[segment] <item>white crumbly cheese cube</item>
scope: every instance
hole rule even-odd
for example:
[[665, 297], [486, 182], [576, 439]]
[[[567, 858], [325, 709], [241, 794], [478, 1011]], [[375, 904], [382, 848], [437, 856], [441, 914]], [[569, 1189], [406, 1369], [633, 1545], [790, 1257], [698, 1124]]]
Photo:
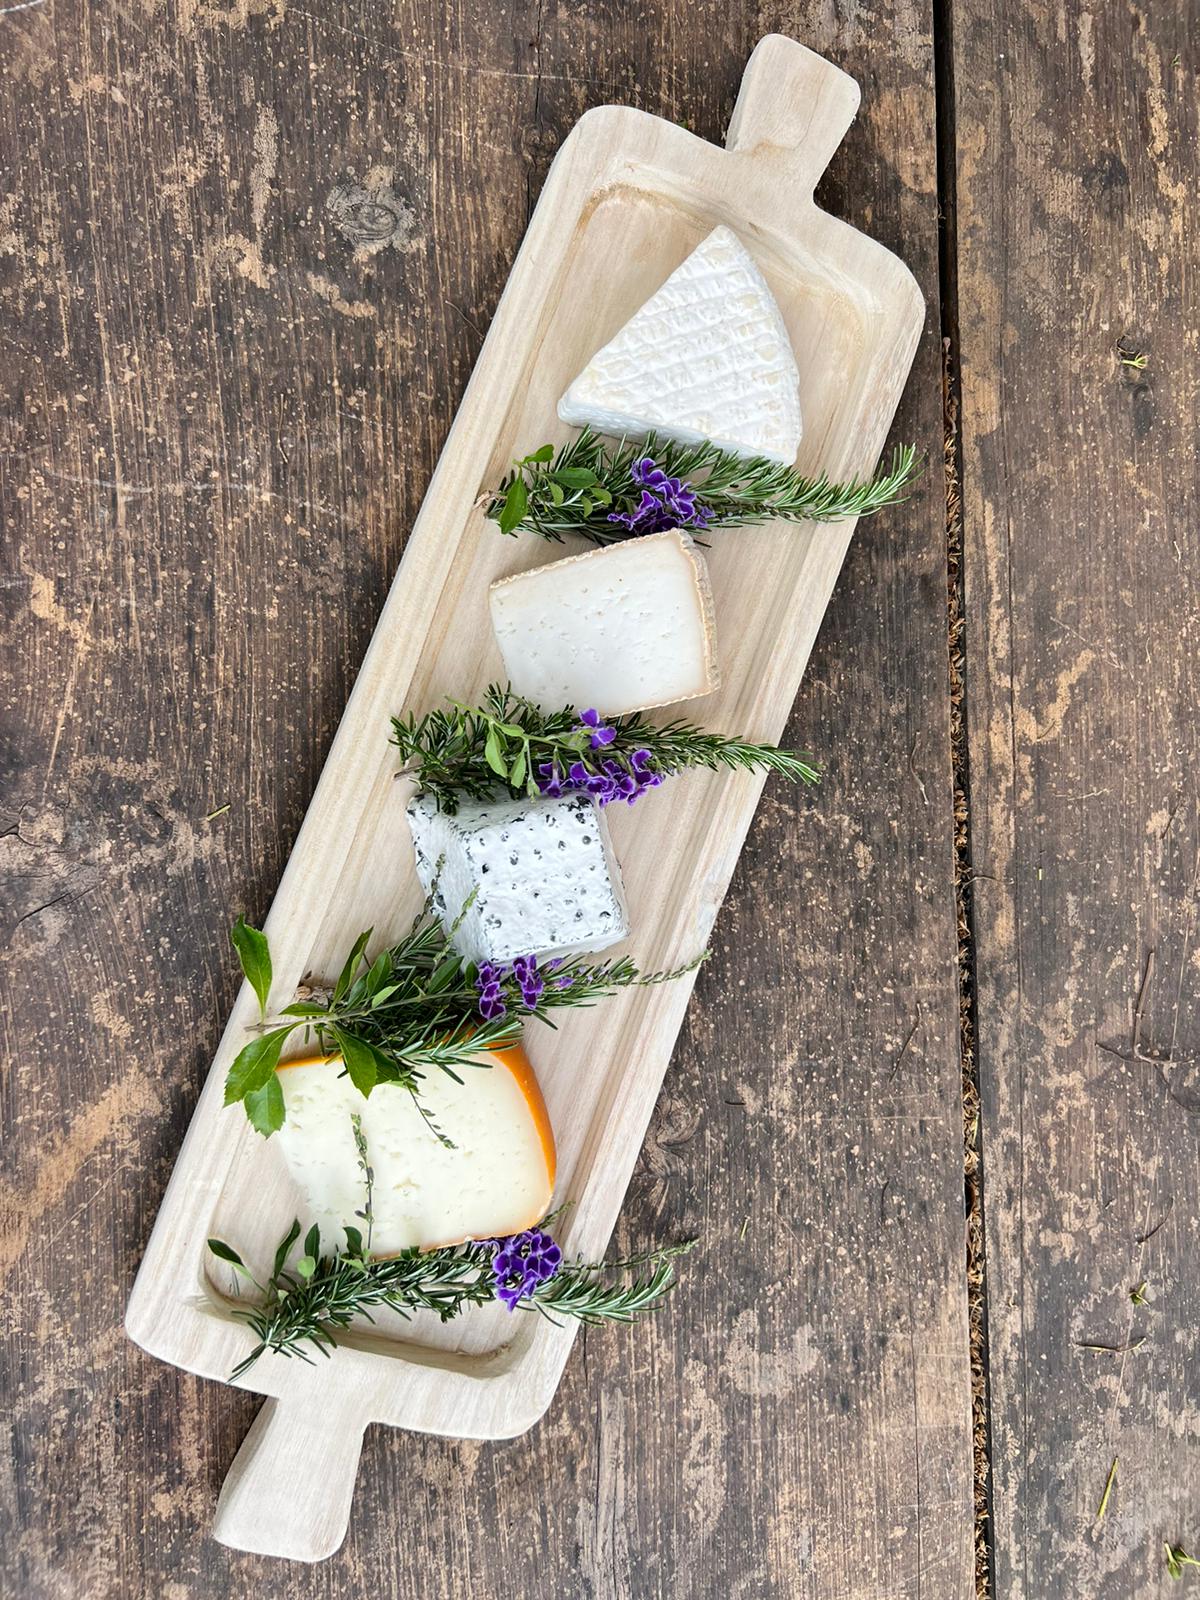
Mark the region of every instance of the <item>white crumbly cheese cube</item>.
[[706, 440], [741, 456], [764, 456], [790, 466], [796, 459], [802, 432], [798, 371], [784, 322], [765, 279], [749, 253], [729, 227], [717, 227], [585, 367], [558, 402], [561, 420], [615, 437], [641, 437], [652, 431], [678, 442], [692, 444]]
[[691, 538], [679, 529], [639, 536], [494, 582], [489, 593], [493, 626], [512, 690], [546, 710], [595, 709], [610, 717], [702, 696], [719, 687], [712, 599], [706, 564]]
[[[447, 927], [461, 917], [453, 942], [460, 954], [473, 961], [509, 962], [522, 955], [566, 955], [603, 949], [627, 936], [629, 925], [620, 874], [602, 811], [590, 795], [572, 794], [462, 803], [453, 815], [440, 810], [430, 796], [419, 796], [409, 803], [408, 814], [415, 846], [417, 874]], [[474, 899], [464, 917], [461, 911], [474, 892]]]
[[453, 1147], [436, 1139], [406, 1087], [381, 1083], [365, 1099], [342, 1071], [342, 1058], [314, 1058], [281, 1067], [278, 1074], [287, 1114], [276, 1139], [311, 1220], [318, 1222], [325, 1249], [341, 1246], [347, 1221], [362, 1227], [363, 1183], [351, 1118], [359, 1116], [373, 1175], [371, 1248], [374, 1255], [386, 1256], [411, 1247], [427, 1249], [475, 1238], [507, 1235], [533, 1225], [550, 1208], [555, 1166], [554, 1142], [544, 1102], [523, 1049], [479, 1055], [477, 1069], [459, 1070], [460, 1082], [437, 1069], [426, 1071], [420, 1086], [421, 1105]]

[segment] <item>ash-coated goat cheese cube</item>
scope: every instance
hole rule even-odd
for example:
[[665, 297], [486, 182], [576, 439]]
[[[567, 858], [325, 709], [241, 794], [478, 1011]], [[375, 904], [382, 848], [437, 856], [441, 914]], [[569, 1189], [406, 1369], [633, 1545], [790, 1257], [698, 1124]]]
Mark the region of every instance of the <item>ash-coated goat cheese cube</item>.
[[[602, 812], [589, 794], [570, 794], [482, 802], [464, 801], [453, 815], [440, 810], [431, 796], [416, 796], [408, 806], [418, 876], [447, 928], [462, 916], [452, 942], [461, 955], [476, 962], [510, 962], [523, 955], [567, 955], [600, 950], [624, 938], [630, 930], [620, 874]], [[461, 910], [475, 896], [464, 916]]]
[[574, 556], [493, 582], [489, 596], [493, 626], [511, 689], [546, 710], [595, 709], [610, 717], [706, 695], [719, 687], [713, 603], [706, 563], [691, 538], [679, 529], [668, 529]]

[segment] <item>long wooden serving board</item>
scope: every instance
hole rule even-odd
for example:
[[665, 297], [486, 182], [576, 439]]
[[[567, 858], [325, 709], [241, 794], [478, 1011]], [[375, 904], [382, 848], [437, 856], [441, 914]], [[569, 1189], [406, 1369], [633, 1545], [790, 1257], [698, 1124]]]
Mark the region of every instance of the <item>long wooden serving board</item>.
[[[874, 470], [924, 323], [923, 299], [908, 269], [884, 248], [815, 208], [812, 190], [859, 106], [856, 82], [796, 42], [770, 35], [757, 45], [744, 75], [724, 150], [638, 110], [608, 105], [585, 114], [558, 152], [435, 474], [266, 925], [275, 962], [274, 1008], [286, 1004], [303, 975], [335, 972], [358, 930], [373, 925], [378, 947], [404, 931], [420, 903], [404, 809], [410, 791], [388, 742], [390, 714], [431, 709], [449, 695], [470, 701], [501, 674], [486, 607], [492, 579], [567, 554], [531, 536], [504, 539], [476, 505], [481, 487], [496, 485], [512, 457], [566, 436], [554, 407], [568, 381], [717, 223], [732, 226], [752, 252], [779, 302], [798, 360], [805, 431], [800, 467], [842, 479]], [[273, 1354], [259, 1359], [242, 1384], [269, 1397], [232, 1466], [218, 1504], [215, 1536], [235, 1548], [314, 1561], [333, 1553], [345, 1534], [364, 1428], [370, 1421], [470, 1438], [507, 1438], [533, 1426], [554, 1396], [576, 1330], [495, 1306], [443, 1325], [430, 1317], [368, 1328], [316, 1367]], [[258, 1011], [247, 987], [236, 1004], [179, 1156], [127, 1309], [126, 1330], [148, 1352], [196, 1373], [223, 1380], [254, 1343], [232, 1314], [234, 1286], [205, 1243], [218, 1234], [261, 1269], [299, 1205], [277, 1144], [251, 1131], [240, 1107], [222, 1108], [223, 1080]], [[567, 1011], [557, 1032], [531, 1024], [526, 1038], [557, 1132], [563, 1246], [595, 1260], [604, 1253], [685, 1013], [691, 982], [630, 990], [589, 1010]], [[715, 534], [709, 558], [725, 687], [686, 708], [688, 718], [714, 730], [779, 741], [853, 530], [849, 522], [829, 526], [770, 524]], [[694, 774], [609, 815], [635, 929], [629, 947], [644, 970], [677, 966], [704, 949], [756, 806], [763, 780], [748, 774]]]

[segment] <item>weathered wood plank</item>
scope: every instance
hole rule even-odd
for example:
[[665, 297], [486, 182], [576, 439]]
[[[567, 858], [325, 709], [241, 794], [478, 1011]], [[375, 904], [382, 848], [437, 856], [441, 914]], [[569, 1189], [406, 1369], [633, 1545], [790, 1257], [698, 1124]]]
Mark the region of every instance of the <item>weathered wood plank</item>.
[[[260, 914], [270, 896], [550, 153], [587, 104], [627, 98], [719, 138], [760, 19], [711, 5], [659, 4], [634, 19], [620, 8], [375, 7], [200, 3], [117, 12], [62, 3], [5, 17], [0, 146], [22, 158], [0, 201], [0, 304], [6, 327], [0, 460], [10, 644], [4, 694], [9, 955], [5, 965], [5, 1353], [16, 1426], [3, 1567], [22, 1594], [354, 1594], [902, 1596], [970, 1590], [969, 1470], [939, 494], [859, 534], [790, 731], [829, 767], [823, 791], [804, 809], [767, 797], [627, 1207], [624, 1243], [697, 1228], [706, 1254], [671, 1310], [639, 1337], [587, 1336], [547, 1421], [529, 1438], [489, 1447], [371, 1431], [347, 1551], [312, 1573], [238, 1556], [207, 1540], [213, 1498], [255, 1402], [144, 1359], [120, 1338], [121, 1307], [235, 980], [223, 933], [230, 907]], [[787, 29], [864, 80], [864, 111], [826, 189], [826, 203], [904, 255], [937, 305], [929, 14], [900, 0], [859, 23], [829, 24], [823, 7], [796, 8]], [[940, 451], [935, 311], [897, 433]]]
[[[994, 1439], [997, 1592], [1008, 1600], [1073, 1593], [1105, 1600], [1170, 1592], [1162, 1543], [1198, 1541], [1196, 1212], [1197, 1010], [1197, 634], [1195, 401], [1196, 99], [1183, 63], [1200, 18], [1197, 6], [1060, 7], [1023, 0], [955, 7], [969, 718]], [[1121, 1356], [1081, 1350], [1080, 1342], [1119, 1344], [1144, 1336], [1148, 1343]], [[1103, 1522], [1095, 1519], [1113, 1457], [1120, 1463]], [[1150, 951], [1156, 954], [1138, 1029], [1133, 1015]], [[1172, 1069], [1131, 1057], [1135, 1037], [1146, 1055], [1178, 1058]], [[1129, 1291], [1145, 1278], [1150, 1305], [1133, 1307]]]

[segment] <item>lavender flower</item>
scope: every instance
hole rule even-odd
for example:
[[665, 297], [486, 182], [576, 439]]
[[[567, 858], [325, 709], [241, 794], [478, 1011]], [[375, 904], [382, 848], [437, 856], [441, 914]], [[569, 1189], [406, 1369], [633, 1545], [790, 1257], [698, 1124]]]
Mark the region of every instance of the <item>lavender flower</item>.
[[520, 989], [523, 1004], [527, 1010], [535, 1011], [545, 989], [545, 981], [539, 970], [536, 956], [530, 955], [517, 957], [512, 964], [512, 971]]
[[556, 761], [539, 764], [539, 772], [538, 787], [541, 794], [555, 798], [559, 797], [566, 792], [566, 786], [560, 769]]
[[[565, 775], [557, 761], [539, 764], [539, 793], [557, 798], [569, 792], [582, 792], [593, 796], [601, 807], [620, 799], [631, 805], [648, 790], [662, 784], [665, 775], [655, 768], [651, 751], [639, 748], [629, 757], [627, 765], [609, 756], [593, 771], [582, 758], [572, 762]], [[582, 713], [581, 727], [591, 733], [592, 749], [607, 747], [617, 738], [617, 729], [602, 725], [597, 711], [589, 710]]]
[[616, 728], [604, 725], [597, 710], [587, 709], [581, 713], [581, 731], [590, 731], [590, 745], [593, 750], [608, 746], [617, 738]]
[[670, 477], [648, 456], [635, 461], [630, 467], [630, 475], [642, 491], [636, 509], [609, 513], [608, 521], [622, 524], [636, 534], [647, 534], [677, 527], [692, 527], [701, 530], [707, 527], [713, 514], [710, 508], [697, 500], [695, 488], [680, 478]]
[[511, 1311], [542, 1283], [555, 1276], [562, 1264], [562, 1251], [550, 1235], [540, 1229], [531, 1229], [510, 1237], [493, 1241], [492, 1271], [494, 1275], [496, 1297]]
[[489, 962], [484, 962], [479, 965], [475, 983], [479, 995], [478, 1010], [485, 1021], [497, 1020], [506, 1014], [507, 1008], [501, 988], [504, 972], [502, 966]]

